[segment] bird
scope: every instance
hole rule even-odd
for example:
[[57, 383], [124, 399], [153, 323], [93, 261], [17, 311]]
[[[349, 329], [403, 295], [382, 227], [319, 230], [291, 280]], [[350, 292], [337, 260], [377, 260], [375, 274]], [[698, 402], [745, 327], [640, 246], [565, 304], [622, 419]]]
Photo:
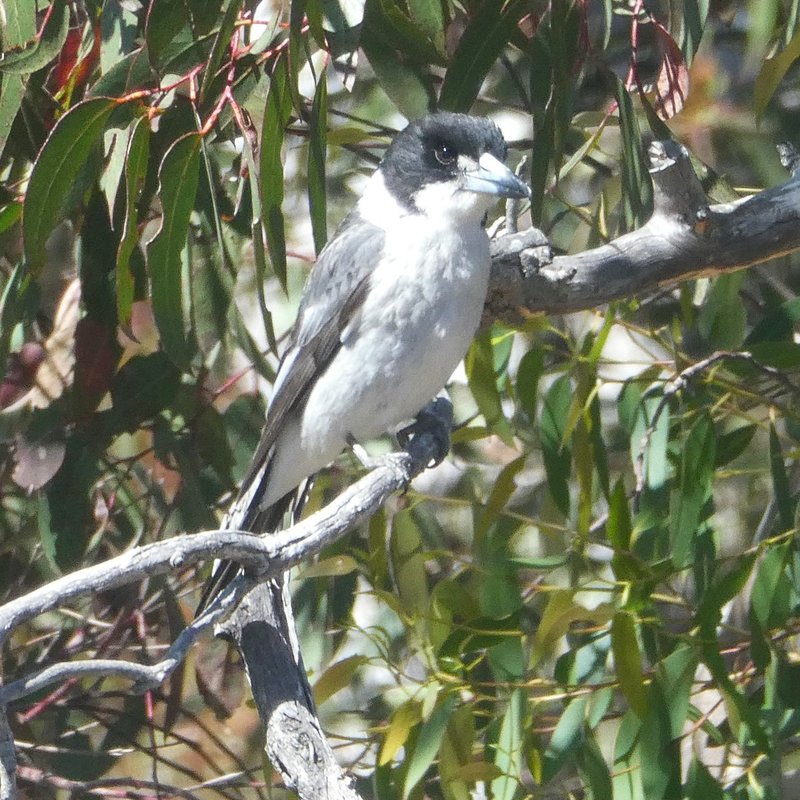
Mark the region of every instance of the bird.
[[[279, 366], [261, 438], [223, 528], [263, 533], [276, 530], [299, 497], [306, 481], [354, 443], [370, 440], [413, 418], [441, 390], [466, 353], [481, 321], [490, 271], [489, 239], [485, 227], [487, 213], [499, 198], [530, 198], [530, 188], [506, 166], [507, 144], [498, 126], [488, 118], [450, 112], [434, 112], [411, 122], [395, 136], [354, 207], [320, 253], [306, 283], [288, 345]], [[224, 562], [214, 570], [197, 607], [200, 612], [239, 569]]]

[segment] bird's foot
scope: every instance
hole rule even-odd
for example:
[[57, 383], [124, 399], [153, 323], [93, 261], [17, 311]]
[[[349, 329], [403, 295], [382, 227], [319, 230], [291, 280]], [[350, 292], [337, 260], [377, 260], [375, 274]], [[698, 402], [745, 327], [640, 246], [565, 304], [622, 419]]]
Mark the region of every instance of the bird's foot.
[[434, 467], [441, 463], [449, 452], [451, 443], [450, 436], [453, 424], [453, 410], [451, 402], [446, 397], [437, 397], [421, 410], [412, 424], [398, 431], [396, 436], [402, 448], [407, 449], [412, 439], [416, 439], [424, 435], [432, 438], [434, 445], [434, 454], [428, 467]]

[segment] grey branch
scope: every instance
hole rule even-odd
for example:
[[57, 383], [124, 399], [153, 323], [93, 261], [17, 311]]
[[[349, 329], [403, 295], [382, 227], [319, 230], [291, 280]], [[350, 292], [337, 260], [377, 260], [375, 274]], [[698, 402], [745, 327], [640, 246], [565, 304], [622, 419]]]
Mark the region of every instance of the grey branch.
[[[160, 662], [148, 666], [113, 660], [78, 661], [55, 664], [0, 687], [0, 800], [13, 800], [16, 794], [13, 778], [16, 764], [13, 743], [5, 709], [7, 704], [51, 684], [70, 678], [113, 675], [130, 679], [140, 691], [163, 682], [184, 657], [200, 632], [225, 620], [252, 590], [254, 585], [281, 574], [320, 551], [374, 513], [391, 494], [404, 489], [439, 453], [441, 441], [431, 434], [424, 433], [411, 439], [405, 452], [395, 453], [379, 460], [374, 468], [327, 506], [286, 531], [265, 537], [237, 531], [210, 531], [183, 536], [137, 548], [105, 562], [69, 574], [0, 607], [0, 645], [18, 625], [79, 597], [114, 588], [205, 559], [222, 557], [240, 562], [249, 572], [231, 583], [208, 610], [181, 633]], [[270, 756], [286, 765], [285, 777], [303, 791], [301, 797], [317, 799], [322, 786], [328, 797], [357, 798], [334, 759], [315, 716], [306, 709], [284, 703], [273, 725], [282, 720], [298, 731], [290, 751], [275, 750]], [[297, 758], [313, 752], [319, 757], [317, 770], [299, 769]]]
[[[514, 322], [533, 312], [560, 313], [590, 308], [660, 286], [693, 277], [741, 269], [800, 249], [800, 172], [794, 173], [785, 183], [731, 203], [709, 205], [685, 148], [673, 142], [654, 142], [650, 151], [655, 194], [654, 213], [645, 225], [602, 246], [578, 254], [553, 256], [545, 237], [533, 228], [493, 241], [493, 270], [484, 317]], [[792, 170], [798, 158], [795, 150], [784, 145], [781, 151], [784, 163]]]

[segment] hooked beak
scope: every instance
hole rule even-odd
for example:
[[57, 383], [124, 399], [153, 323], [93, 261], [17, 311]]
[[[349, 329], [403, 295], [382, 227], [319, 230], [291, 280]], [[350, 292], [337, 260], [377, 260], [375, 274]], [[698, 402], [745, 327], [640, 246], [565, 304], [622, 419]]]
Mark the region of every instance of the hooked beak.
[[485, 152], [480, 158], [477, 168], [466, 172], [461, 183], [461, 188], [472, 192], [499, 196], [499, 197], [523, 199], [531, 197], [531, 189], [505, 165], [491, 154]]

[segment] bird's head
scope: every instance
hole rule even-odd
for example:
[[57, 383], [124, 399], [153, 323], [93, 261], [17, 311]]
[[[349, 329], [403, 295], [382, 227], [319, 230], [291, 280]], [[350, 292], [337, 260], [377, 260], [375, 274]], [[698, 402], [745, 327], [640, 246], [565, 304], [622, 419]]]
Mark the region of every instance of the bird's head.
[[386, 153], [379, 168], [386, 188], [401, 206], [412, 213], [480, 220], [498, 198], [530, 198], [530, 189], [504, 165], [507, 145], [498, 127], [490, 119], [439, 111], [412, 122], [396, 136]]

